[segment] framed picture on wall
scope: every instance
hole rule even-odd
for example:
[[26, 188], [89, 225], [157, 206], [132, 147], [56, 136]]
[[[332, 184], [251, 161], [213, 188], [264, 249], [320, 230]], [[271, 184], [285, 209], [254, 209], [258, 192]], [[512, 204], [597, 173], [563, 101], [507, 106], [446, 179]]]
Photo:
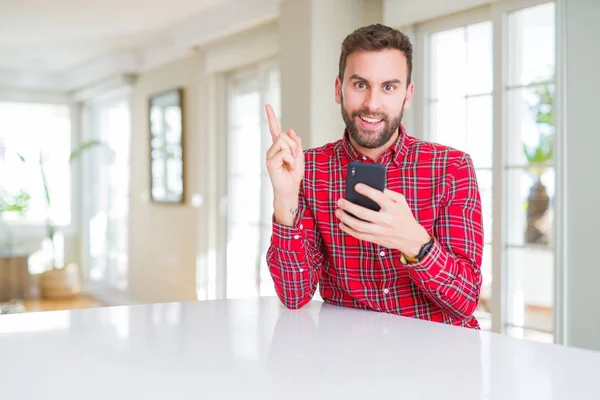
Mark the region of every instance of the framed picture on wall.
[[183, 88], [176, 88], [150, 96], [149, 103], [150, 156], [150, 180], [151, 198], [153, 202], [162, 203], [183, 203], [185, 190], [184, 185], [184, 145], [183, 141], [184, 133]]

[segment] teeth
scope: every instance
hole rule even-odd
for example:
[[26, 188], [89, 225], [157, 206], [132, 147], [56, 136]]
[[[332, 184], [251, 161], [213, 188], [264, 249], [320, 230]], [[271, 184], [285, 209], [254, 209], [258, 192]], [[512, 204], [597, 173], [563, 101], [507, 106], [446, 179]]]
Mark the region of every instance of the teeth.
[[373, 119], [365, 117], [359, 117], [362, 119], [367, 122], [372, 123], [377, 123], [381, 121], [381, 119]]

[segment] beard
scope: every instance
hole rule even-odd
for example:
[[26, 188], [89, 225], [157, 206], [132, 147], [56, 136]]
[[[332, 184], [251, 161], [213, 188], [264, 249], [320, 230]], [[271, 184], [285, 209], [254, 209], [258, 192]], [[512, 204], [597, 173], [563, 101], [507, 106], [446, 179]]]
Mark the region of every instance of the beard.
[[[373, 149], [381, 147], [388, 143], [393, 136], [398, 130], [402, 120], [406, 97], [404, 98], [399, 116], [391, 118], [386, 113], [375, 113], [370, 111], [366, 108], [360, 109], [355, 111], [350, 114], [344, 108], [343, 96], [341, 99], [341, 106], [342, 116], [351, 139], [360, 147], [368, 149]], [[366, 116], [368, 115], [382, 120], [384, 126], [376, 130], [364, 130], [355, 119], [357, 117]]]

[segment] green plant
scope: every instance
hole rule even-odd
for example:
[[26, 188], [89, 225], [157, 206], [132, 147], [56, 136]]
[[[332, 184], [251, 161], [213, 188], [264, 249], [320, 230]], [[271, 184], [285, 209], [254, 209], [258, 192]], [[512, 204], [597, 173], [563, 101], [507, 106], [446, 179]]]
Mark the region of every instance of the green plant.
[[0, 198], [0, 214], [7, 212], [15, 212], [23, 215], [28, 208], [30, 199], [30, 195], [27, 193], [21, 190], [18, 194], [14, 195], [6, 195]]
[[[81, 156], [85, 152], [95, 147], [104, 144], [98, 140], [92, 140], [84, 143], [71, 151], [69, 158], [69, 162], [70, 164]], [[42, 153], [40, 152], [38, 163], [43, 185], [45, 199], [48, 209], [50, 209], [52, 205], [51, 197], [45, 170], [44, 169], [44, 161], [42, 157]], [[46, 217], [46, 227], [47, 237], [52, 244], [52, 248], [54, 249], [54, 240], [56, 231], [56, 227], [49, 215]], [[22, 162], [28, 162], [20, 153], [18, 156]], [[53, 253], [52, 267], [56, 269], [55, 260], [55, 256]]]
[[3, 247], [2, 251], [11, 253], [14, 249], [13, 236], [12, 232], [8, 225], [4, 223], [3, 218], [2, 219], [4, 213], [16, 213], [23, 215], [29, 206], [30, 198], [29, 194], [21, 190], [18, 194], [8, 194], [4, 193], [0, 198], [0, 223], [7, 236], [7, 240]]
[[536, 101], [534, 105], [530, 108], [534, 114], [538, 130], [538, 138], [537, 143], [533, 146], [523, 145], [524, 154], [527, 161], [532, 167], [533, 173], [539, 178], [543, 172], [542, 166], [553, 159], [554, 135], [553, 93], [549, 84], [535, 88]]

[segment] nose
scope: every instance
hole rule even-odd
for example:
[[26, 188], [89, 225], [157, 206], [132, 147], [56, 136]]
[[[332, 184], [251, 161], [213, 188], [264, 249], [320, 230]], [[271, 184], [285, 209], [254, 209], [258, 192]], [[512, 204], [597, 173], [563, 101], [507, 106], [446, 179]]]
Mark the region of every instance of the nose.
[[381, 94], [376, 90], [372, 89], [368, 90], [368, 91], [364, 100], [364, 107], [371, 111], [376, 112], [380, 110], [381, 106]]

